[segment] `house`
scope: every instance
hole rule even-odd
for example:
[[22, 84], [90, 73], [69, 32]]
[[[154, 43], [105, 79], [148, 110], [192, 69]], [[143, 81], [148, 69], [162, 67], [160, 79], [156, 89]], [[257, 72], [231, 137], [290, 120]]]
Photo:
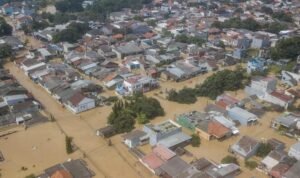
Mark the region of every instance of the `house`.
[[284, 174], [282, 177], [283, 178], [299, 178], [300, 172], [300, 161], [298, 161], [285, 173]]
[[20, 103], [25, 102], [28, 98], [29, 100], [29, 98], [27, 94], [17, 94], [15, 95], [8, 95], [3, 97], [4, 102], [9, 106], [14, 105], [18, 103]]
[[287, 153], [285, 151], [281, 150], [274, 150], [272, 151], [263, 159], [258, 167], [266, 173], [270, 172], [272, 169], [274, 167], [280, 163], [284, 159], [287, 157]]
[[275, 120], [272, 121], [272, 128], [277, 129], [277, 130], [280, 129], [284, 128], [288, 130], [293, 129], [295, 129], [297, 125], [300, 120], [300, 117], [299, 117], [292, 113], [288, 113], [290, 114], [283, 114], [275, 119]]
[[116, 53], [118, 59], [122, 59], [127, 56], [134, 55], [143, 54], [144, 51], [136, 44], [134, 43], [127, 43], [124, 45], [119, 46], [111, 49], [113, 50], [112, 51]]
[[297, 84], [300, 83], [300, 74], [298, 74], [291, 72], [282, 70], [281, 73], [281, 81], [291, 87], [299, 85]]
[[196, 111], [192, 111], [190, 112], [181, 114], [176, 117], [176, 122], [179, 124], [183, 127], [188, 129], [194, 132], [198, 124], [205, 120], [209, 120], [210, 118], [209, 114]]
[[65, 178], [91, 178], [96, 175], [87, 167], [85, 162], [83, 160], [77, 159], [75, 160], [73, 160], [67, 161], [63, 163], [58, 164], [46, 169], [43, 174], [36, 176], [39, 177], [43, 178], [46, 177], [57, 178], [59, 178], [54, 176], [61, 176], [59, 175], [68, 176], [70, 177], [62, 177]]
[[183, 160], [178, 156], [176, 156], [170, 159], [159, 168], [163, 171], [162, 172], [161, 176], [164, 178], [176, 178], [183, 174], [186, 171], [192, 167], [189, 164]]
[[269, 77], [255, 77], [255, 78], [251, 80], [251, 82], [250, 86], [246, 86], [245, 91], [249, 96], [254, 95], [256, 95], [259, 99], [263, 99], [265, 93], [269, 93], [276, 90], [276, 88], [277, 82], [275, 78]]
[[209, 169], [204, 172], [210, 177], [213, 178], [223, 178], [236, 177], [240, 172], [240, 167], [237, 165], [233, 163], [229, 163], [231, 164], [222, 164], [215, 166], [217, 167], [211, 168]]
[[298, 160], [300, 160], [300, 142], [298, 142], [296, 143], [290, 147], [288, 154], [289, 156], [294, 158]]
[[283, 92], [279, 91], [276, 91], [276, 86], [277, 82], [276, 79], [269, 77], [261, 78], [263, 77], [257, 77], [251, 81], [251, 85], [246, 87], [245, 90], [246, 93], [250, 96], [255, 95], [260, 99], [285, 108], [286, 109], [293, 101], [293, 97], [288, 95]]
[[197, 134], [201, 137], [207, 140], [211, 140], [211, 139], [215, 138], [219, 140], [229, 137], [232, 134], [230, 129], [226, 127], [217, 121], [211, 120], [207, 120], [198, 124], [196, 128], [196, 134]]
[[140, 75], [134, 75], [136, 76], [131, 76], [127, 78], [125, 78], [122, 84], [117, 86], [115, 91], [116, 91], [117, 94], [123, 96], [131, 95], [135, 93], [140, 93], [138, 92], [144, 93], [154, 89], [158, 87], [159, 85], [159, 84], [156, 79], [153, 79], [152, 77]]
[[259, 49], [263, 48], [267, 48], [270, 47], [271, 43], [270, 38], [267, 36], [258, 34], [252, 38], [251, 48]]
[[264, 100], [268, 102], [272, 103], [276, 105], [278, 105], [286, 109], [293, 103], [294, 99], [293, 97], [285, 94], [285, 93], [277, 91], [274, 91], [270, 93], [266, 93], [264, 97]]
[[227, 94], [223, 94], [219, 96], [216, 99], [216, 105], [217, 105], [225, 109], [238, 105], [239, 102], [240, 101], [235, 98]]
[[267, 67], [266, 68], [266, 63], [265, 59], [259, 58], [254, 58], [250, 59], [247, 63], [247, 72], [249, 73], [257, 71], [261, 72], [265, 70]]
[[101, 128], [96, 131], [96, 135], [99, 136], [103, 137], [104, 138], [108, 138], [112, 136], [116, 133], [114, 127], [110, 125], [107, 126], [102, 128]]
[[29, 76], [32, 73], [36, 71], [46, 69], [46, 63], [38, 61], [39, 60], [33, 59], [27, 59], [23, 61], [22, 62], [20, 67], [23, 71], [24, 69], [25, 74]]
[[153, 173], [156, 175], [161, 175], [162, 172], [160, 168], [164, 163], [165, 162], [176, 156], [176, 153], [165, 147], [161, 145], [157, 145], [152, 151], [150, 154], [146, 155], [140, 159], [139, 160], [141, 163]]
[[232, 145], [230, 147], [231, 152], [235, 154], [237, 156], [243, 159], [247, 159], [255, 155], [258, 148], [260, 144], [260, 142], [259, 142], [253, 138], [252, 138], [248, 136], [243, 136], [239, 141]]
[[90, 109], [95, 108], [95, 100], [91, 98], [89, 98], [83, 95], [82, 93], [78, 92], [69, 98], [69, 99], [65, 104], [68, 109], [72, 111], [72, 112], [76, 114], [81, 112], [86, 111]]
[[291, 168], [293, 164], [288, 163], [284, 162], [282, 162], [278, 164], [271, 169], [268, 174], [273, 178], [282, 178], [285, 173]]
[[122, 136], [124, 144], [128, 146], [129, 148], [133, 148], [140, 145], [146, 144], [149, 140], [149, 138], [145, 132], [139, 130], [135, 130], [133, 131], [132, 131]]
[[267, 142], [270, 146], [271, 144], [272, 150], [284, 150], [285, 146], [285, 142], [284, 144], [283, 142], [278, 140], [274, 138], [270, 138], [272, 139], [268, 139]]
[[228, 116], [233, 120], [237, 121], [242, 125], [250, 125], [256, 122], [257, 122], [258, 118], [257, 116], [252, 113], [251, 113], [246, 110], [239, 107], [233, 107], [229, 109], [228, 110]]
[[151, 146], [154, 146], [158, 144], [162, 145], [168, 148], [173, 149], [187, 145], [191, 139], [192, 138], [188, 135], [184, 134], [181, 130], [181, 126], [171, 120], [168, 120], [163, 122], [156, 125], [151, 124], [147, 124], [143, 126], [143, 131], [147, 133], [149, 137], [149, 142]]
[[25, 47], [24, 46], [20, 39], [16, 37], [12, 36], [3, 36], [5, 37], [1, 37], [0, 40], [0, 44], [6, 44], [12, 47], [13, 50], [17, 50], [16, 51], [21, 49]]

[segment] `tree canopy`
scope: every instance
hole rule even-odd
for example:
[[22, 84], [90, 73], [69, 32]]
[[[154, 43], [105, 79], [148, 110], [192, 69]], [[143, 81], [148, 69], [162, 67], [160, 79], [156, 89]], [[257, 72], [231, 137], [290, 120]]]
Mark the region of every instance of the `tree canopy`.
[[203, 84], [197, 86], [195, 90], [199, 96], [206, 96], [212, 99], [214, 99], [225, 91], [232, 91], [237, 90], [243, 88], [246, 82], [248, 82], [248, 78], [246, 74], [245, 76], [245, 71], [241, 69], [234, 70], [236, 71], [226, 70], [220, 71], [207, 78], [203, 83]]
[[258, 148], [256, 155], [256, 156], [261, 157], [262, 157], [262, 158], [266, 156], [271, 152], [272, 148], [272, 146], [270, 144], [266, 143], [261, 143], [259, 147]]
[[159, 101], [153, 98], [144, 96], [145, 95], [136, 94], [136, 95], [129, 97], [128, 97], [123, 100], [119, 100], [115, 102], [112, 108], [112, 112], [110, 114], [108, 118], [108, 123], [112, 125], [118, 133], [128, 132], [132, 130], [134, 128], [135, 120], [137, 120], [139, 124], [144, 124], [148, 122], [152, 119], [158, 116], [162, 116], [164, 115], [164, 111], [159, 102]]
[[222, 164], [226, 164], [233, 163], [239, 165], [237, 158], [233, 156], [228, 155], [222, 159], [221, 162]]
[[78, 40], [90, 29], [87, 23], [71, 23], [67, 28], [67, 29], [61, 31], [54, 35], [53, 40], [53, 42], [57, 43], [60, 42], [67, 42], [74, 43]]
[[176, 90], [170, 90], [168, 94], [167, 99], [170, 101], [172, 101], [184, 104], [191, 104], [196, 102], [197, 100], [195, 90], [191, 88], [183, 88], [183, 89], [177, 92]]
[[224, 28], [240, 28], [249, 30], [253, 31], [257, 31], [257, 30], [261, 29], [261, 25], [256, 21], [253, 19], [249, 18], [245, 20], [241, 20], [240, 18], [235, 17], [233, 18], [232, 18], [223, 22], [218, 22], [218, 21], [213, 23], [212, 26], [214, 27], [223, 29]]
[[285, 58], [292, 59], [296, 59], [300, 54], [300, 37], [296, 37], [298, 36], [295, 37], [284, 39], [279, 40], [274, 48], [271, 48], [271, 55], [272, 59], [276, 60], [281, 59], [287, 59]]
[[12, 26], [11, 26], [7, 23], [3, 17], [0, 17], [0, 37], [5, 36], [12, 35], [12, 30], [13, 30]]
[[199, 37], [195, 36], [190, 36], [183, 34], [179, 35], [177, 35], [175, 39], [176, 42], [178, 42], [190, 44], [194, 44], [200, 46], [202, 46], [203, 43], [205, 43], [205, 40]]
[[64, 0], [60, 1], [57, 1], [55, 4], [56, 9], [61, 12], [78, 12], [83, 11], [83, 9], [82, 4], [83, 0]]

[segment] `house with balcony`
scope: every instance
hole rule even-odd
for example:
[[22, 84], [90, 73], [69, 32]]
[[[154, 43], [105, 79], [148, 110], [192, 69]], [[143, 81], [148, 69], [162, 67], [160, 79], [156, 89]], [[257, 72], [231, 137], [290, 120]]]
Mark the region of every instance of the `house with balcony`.
[[123, 83], [118, 85], [115, 90], [118, 95], [125, 96], [131, 95], [135, 93], [144, 93], [152, 90], [160, 86], [157, 80], [152, 78], [152, 77], [141, 75], [135, 75], [124, 79]]

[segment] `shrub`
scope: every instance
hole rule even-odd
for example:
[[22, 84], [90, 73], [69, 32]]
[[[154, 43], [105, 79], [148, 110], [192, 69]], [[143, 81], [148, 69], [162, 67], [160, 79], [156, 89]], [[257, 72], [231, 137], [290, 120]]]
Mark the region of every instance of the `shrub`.
[[233, 156], [228, 155], [222, 159], [221, 162], [222, 164], [226, 164], [233, 163], [239, 165], [237, 158]]
[[172, 101], [184, 104], [191, 104], [196, 102], [197, 100], [195, 90], [190, 88], [183, 88], [183, 89], [178, 92], [177, 92], [174, 90], [170, 90], [168, 94], [167, 99], [170, 101]]
[[72, 142], [73, 138], [71, 137], [66, 136], [65, 138], [66, 146], [66, 150], [67, 154], [70, 154], [74, 152], [72, 145]]
[[255, 161], [245, 160], [245, 167], [249, 168], [251, 170], [255, 169], [258, 165], [259, 164]]
[[194, 147], [199, 147], [201, 143], [201, 140], [199, 136], [195, 134], [194, 134], [190, 137], [192, 137], [191, 141], [191, 145]]
[[256, 155], [256, 156], [260, 157], [264, 157], [268, 155], [272, 149], [272, 146], [270, 144], [266, 143], [261, 143], [259, 147], [258, 148]]
[[37, 177], [33, 174], [31, 174], [25, 177], [26, 178], [35, 178]]

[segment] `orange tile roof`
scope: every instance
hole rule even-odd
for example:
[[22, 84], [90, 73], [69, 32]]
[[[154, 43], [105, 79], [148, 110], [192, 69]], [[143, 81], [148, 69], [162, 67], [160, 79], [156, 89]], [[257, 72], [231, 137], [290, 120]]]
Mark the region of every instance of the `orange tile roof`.
[[208, 133], [216, 137], [217, 138], [221, 138], [227, 134], [230, 130], [228, 128], [224, 126], [220, 123], [216, 121], [213, 121], [209, 123], [208, 126]]
[[52, 177], [50, 178], [73, 178], [73, 177], [68, 171], [61, 169], [62, 170], [58, 170], [50, 176]]

